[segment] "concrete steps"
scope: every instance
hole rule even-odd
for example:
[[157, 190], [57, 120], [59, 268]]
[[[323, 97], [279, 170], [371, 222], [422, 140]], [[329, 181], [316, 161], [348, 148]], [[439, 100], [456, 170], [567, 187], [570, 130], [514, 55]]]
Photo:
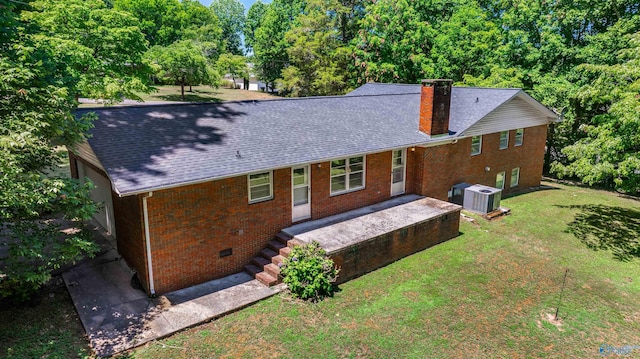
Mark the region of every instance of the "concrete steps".
[[260, 251], [259, 255], [253, 258], [250, 263], [244, 267], [246, 272], [266, 286], [272, 286], [281, 282], [280, 273], [280, 268], [284, 261], [290, 254], [293, 247], [302, 244], [297, 240], [293, 239], [287, 234], [280, 232], [272, 240], [268, 242], [266, 247]]

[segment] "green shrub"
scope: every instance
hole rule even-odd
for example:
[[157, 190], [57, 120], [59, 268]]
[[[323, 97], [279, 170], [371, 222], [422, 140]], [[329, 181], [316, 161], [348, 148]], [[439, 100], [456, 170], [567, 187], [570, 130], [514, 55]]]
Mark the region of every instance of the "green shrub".
[[281, 274], [290, 291], [294, 297], [306, 300], [318, 301], [327, 296], [332, 296], [335, 289], [334, 285], [339, 271], [334, 265], [333, 261], [329, 259], [325, 251], [320, 246], [318, 242], [314, 241], [312, 243], [305, 245], [294, 247], [289, 258], [286, 259], [281, 270]]

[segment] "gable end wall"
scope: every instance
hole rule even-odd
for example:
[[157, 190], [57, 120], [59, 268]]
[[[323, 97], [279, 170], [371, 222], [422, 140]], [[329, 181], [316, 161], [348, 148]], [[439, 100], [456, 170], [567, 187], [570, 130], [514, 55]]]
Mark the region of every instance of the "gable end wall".
[[[509, 148], [499, 150], [500, 133], [494, 133], [482, 136], [482, 150], [480, 155], [471, 156], [471, 138], [460, 139], [457, 143], [425, 148], [417, 148], [416, 152], [418, 164], [416, 169], [418, 170], [415, 192], [422, 195], [448, 201], [448, 192], [453, 185], [464, 182], [495, 187], [497, 173], [505, 171], [505, 183], [504, 194], [514, 193], [530, 187], [539, 186], [541, 181], [547, 130], [547, 125], [524, 128], [523, 145], [514, 147], [515, 139], [515, 130], [509, 131]], [[520, 180], [518, 186], [511, 188], [510, 183], [511, 170], [520, 166]], [[486, 171], [487, 166], [490, 170]]]

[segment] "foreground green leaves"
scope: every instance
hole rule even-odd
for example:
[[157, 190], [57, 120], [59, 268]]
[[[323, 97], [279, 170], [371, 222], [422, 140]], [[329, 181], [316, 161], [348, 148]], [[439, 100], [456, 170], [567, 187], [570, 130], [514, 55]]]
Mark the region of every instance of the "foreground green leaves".
[[[90, 185], [82, 185], [76, 180], [66, 177], [46, 176], [64, 159], [55, 146], [72, 147], [84, 139], [84, 135], [91, 126], [92, 116], [76, 118], [73, 113], [75, 106], [75, 95], [79, 89], [75, 81], [80, 78], [73, 63], [66, 63], [62, 60], [85, 57], [82, 46], [68, 39], [51, 36], [34, 23], [21, 21], [22, 9], [15, 6], [0, 6], [0, 28], [3, 32], [0, 41], [0, 135], [0, 297], [13, 297], [18, 300], [25, 300], [50, 278], [50, 272], [95, 251], [96, 247], [81, 229], [82, 221], [90, 218], [97, 206], [89, 198]], [[79, 230], [65, 233], [60, 231], [63, 222]], [[74, 48], [79, 52], [65, 53]]]

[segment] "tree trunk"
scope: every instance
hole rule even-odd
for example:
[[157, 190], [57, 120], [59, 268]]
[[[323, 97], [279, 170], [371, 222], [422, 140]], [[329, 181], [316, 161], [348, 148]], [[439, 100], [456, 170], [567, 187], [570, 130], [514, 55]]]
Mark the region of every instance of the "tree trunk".
[[235, 78], [232, 74], [233, 88], [234, 89], [236, 89], [236, 85]]
[[181, 87], [181, 97], [182, 101], [185, 101], [184, 90], [185, 85], [185, 81], [183, 77], [180, 81]]
[[547, 146], [544, 157], [543, 172], [545, 174], [550, 174], [551, 163], [554, 159], [551, 152], [556, 150], [555, 145], [556, 147], [555, 140], [555, 124], [551, 123], [548, 127], [547, 138]]
[[189, 92], [193, 92], [192, 88], [192, 84], [189, 84]]

